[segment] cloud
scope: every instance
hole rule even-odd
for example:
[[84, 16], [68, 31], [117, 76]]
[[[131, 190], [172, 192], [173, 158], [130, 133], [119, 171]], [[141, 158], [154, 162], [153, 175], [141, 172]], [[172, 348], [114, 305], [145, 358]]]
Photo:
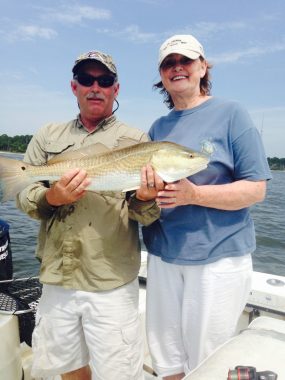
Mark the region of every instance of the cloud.
[[173, 33], [174, 34], [192, 34], [199, 39], [207, 39], [208, 37], [212, 37], [216, 34], [222, 32], [227, 32], [232, 31], [236, 32], [238, 30], [244, 30], [249, 27], [246, 22], [240, 21], [235, 21], [231, 22], [218, 23], [212, 22], [199, 22], [194, 24], [190, 26], [185, 27]]
[[276, 43], [272, 45], [260, 46], [253, 47], [242, 50], [223, 53], [216, 56], [209, 57], [209, 61], [215, 63], [215, 64], [220, 63], [230, 63], [237, 62], [238, 60], [239, 64], [243, 58], [248, 58], [257, 57], [269, 54], [276, 53], [280, 52], [285, 50], [285, 42], [280, 42], [282, 43]]
[[0, 29], [0, 38], [9, 42], [27, 41], [28, 40], [41, 39], [50, 40], [57, 37], [58, 35], [57, 31], [51, 27], [39, 26], [39, 20], [47, 24], [55, 23], [66, 24], [81, 24], [87, 20], [109, 20], [111, 17], [111, 13], [109, 10], [90, 6], [78, 5], [65, 5], [63, 4], [56, 8], [35, 7], [38, 14], [36, 22], [29, 24], [18, 24], [19, 26], [14, 29], [15, 24], [13, 20], [8, 18], [2, 19], [2, 29]]
[[136, 0], [139, 2], [144, 4], [153, 5], [165, 5], [165, 0]]
[[40, 12], [44, 15], [43, 18], [51, 22], [53, 21], [68, 24], [79, 24], [86, 20], [109, 20], [111, 17], [111, 13], [108, 9], [98, 8], [90, 6], [76, 5], [65, 5], [55, 9], [53, 8], [42, 8]]
[[224, 31], [230, 29], [241, 29], [247, 27], [243, 22], [223, 23], [212, 23], [203, 22], [192, 25], [194, 26], [185, 27], [180, 29], [170, 30], [161, 33], [147, 32], [142, 31], [140, 27], [134, 24], [128, 26], [121, 30], [117, 30], [108, 28], [96, 28], [97, 33], [113, 35], [117, 37], [139, 43], [160, 43], [172, 35], [179, 34], [192, 34], [198, 38], [209, 36], [212, 36], [214, 32]]
[[48, 28], [40, 27], [36, 25], [24, 25], [17, 27], [15, 30], [11, 31], [1, 31], [0, 34], [5, 41], [13, 42], [24, 41], [36, 39], [44, 39], [49, 40], [54, 38], [57, 37], [57, 33], [54, 29]]
[[138, 25], [130, 25], [121, 30], [117, 30], [108, 28], [96, 28], [96, 32], [102, 34], [112, 35], [112, 36], [121, 38], [122, 39], [131, 41], [137, 43], [147, 43], [152, 42], [150, 43], [162, 41], [161, 40], [161, 34], [158, 33], [146, 32], [141, 31]]

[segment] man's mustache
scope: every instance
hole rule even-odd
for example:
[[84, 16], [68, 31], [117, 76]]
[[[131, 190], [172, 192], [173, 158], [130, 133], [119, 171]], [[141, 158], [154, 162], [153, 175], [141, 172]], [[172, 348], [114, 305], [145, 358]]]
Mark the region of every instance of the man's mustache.
[[94, 99], [105, 100], [105, 96], [102, 94], [98, 93], [90, 92], [87, 96], [88, 101], [90, 99]]

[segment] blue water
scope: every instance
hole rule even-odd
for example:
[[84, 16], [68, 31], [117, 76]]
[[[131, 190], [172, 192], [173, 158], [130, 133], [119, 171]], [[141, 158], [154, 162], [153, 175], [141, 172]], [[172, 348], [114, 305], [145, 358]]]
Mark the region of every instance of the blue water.
[[261, 272], [265, 272], [280, 275], [285, 275], [285, 199], [284, 195], [285, 183], [285, 171], [272, 171], [273, 179], [268, 184], [267, 196], [265, 201], [252, 207], [252, 215], [255, 223], [257, 244], [257, 249], [253, 256], [254, 269]]
[[[273, 171], [273, 179], [268, 184], [268, 188], [266, 200], [263, 203], [253, 206], [251, 211], [255, 223], [257, 243], [257, 248], [253, 255], [253, 260], [254, 270], [261, 272], [270, 273], [278, 275], [285, 275], [285, 199], [284, 195], [285, 183], [285, 171]], [[17, 209], [14, 201], [9, 201], [0, 205], [0, 218], [6, 221], [10, 226], [10, 234], [13, 257], [14, 273], [15, 277], [31, 276], [38, 275], [39, 265], [38, 261], [34, 257], [35, 248], [37, 241], [37, 233], [39, 225], [38, 221], [32, 219]], [[18, 154], [15, 158], [22, 158]]]

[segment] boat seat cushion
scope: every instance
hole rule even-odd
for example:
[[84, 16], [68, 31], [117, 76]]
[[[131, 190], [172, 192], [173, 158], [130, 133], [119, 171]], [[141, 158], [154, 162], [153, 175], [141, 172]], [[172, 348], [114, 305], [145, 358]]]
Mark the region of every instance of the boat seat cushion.
[[251, 322], [247, 329], [243, 330], [240, 334], [234, 337], [221, 346], [211, 355], [205, 360], [194, 370], [185, 377], [184, 380], [216, 380], [227, 379], [229, 369], [233, 369], [237, 366], [254, 366], [258, 372], [269, 370], [277, 373], [279, 379], [285, 379], [285, 320], [262, 316], [257, 318]]

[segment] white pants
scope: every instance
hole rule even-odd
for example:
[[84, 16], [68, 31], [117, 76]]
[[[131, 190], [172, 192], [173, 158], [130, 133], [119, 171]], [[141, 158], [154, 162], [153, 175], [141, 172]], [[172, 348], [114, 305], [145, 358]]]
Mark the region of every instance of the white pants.
[[58, 286], [44, 285], [42, 295], [37, 312], [36, 325], [33, 335], [33, 350], [34, 356], [31, 376], [43, 378], [75, 370], [89, 364], [91, 365], [93, 379], [100, 380], [143, 380], [143, 342], [139, 317], [138, 306], [139, 289], [137, 280], [126, 285], [110, 291], [94, 292], [89, 292], [65, 289]]
[[205, 265], [188, 266], [171, 264], [162, 261], [158, 256], [148, 255], [147, 296], [147, 334], [149, 347], [155, 371], [161, 376], [166, 376], [191, 371], [218, 346], [223, 343], [235, 333], [237, 323], [247, 301], [251, 287], [252, 265], [251, 254], [240, 257], [227, 258]]

